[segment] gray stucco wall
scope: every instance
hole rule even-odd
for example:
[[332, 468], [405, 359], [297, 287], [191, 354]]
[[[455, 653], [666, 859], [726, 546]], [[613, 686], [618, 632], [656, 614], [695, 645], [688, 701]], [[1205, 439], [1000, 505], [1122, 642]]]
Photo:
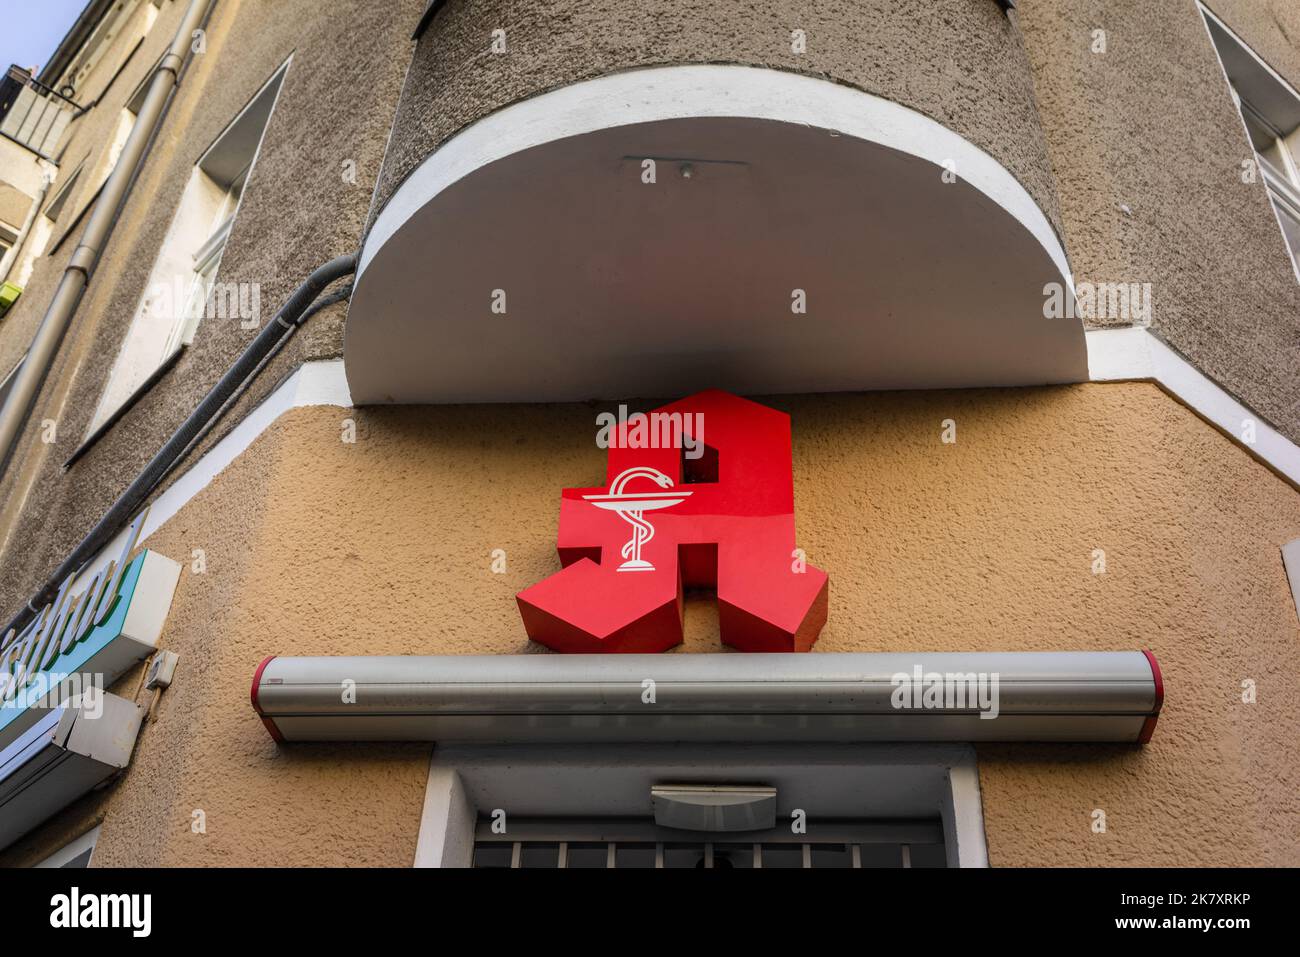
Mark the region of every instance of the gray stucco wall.
[[[717, 0], [538, 0], [526, 4], [504, 0], [448, 0], [423, 33], [411, 64], [377, 196], [376, 211], [424, 158], [460, 128], [515, 101], [596, 76], [632, 68], [681, 63], [732, 63], [794, 71], [828, 79], [891, 99], [935, 119], [991, 154], [1018, 178], [1059, 230], [1053, 181], [1034, 104], [1032, 81], [1019, 34], [994, 0], [781, 0], [769, 3]], [[492, 31], [506, 30], [507, 55], [491, 53]], [[791, 30], [806, 32], [807, 52], [791, 52]]]
[[[313, 0], [216, 0], [207, 32], [207, 51], [193, 58], [162, 128], [20, 440], [16, 460], [0, 481], [0, 605], [5, 621], [68, 553], [173, 432], [255, 335], [232, 320], [204, 320], [181, 361], [65, 474], [60, 467], [83, 437], [193, 166], [199, 156], [281, 64], [293, 57], [219, 269], [221, 282], [258, 282], [263, 324], [301, 281], [324, 260], [357, 249], [412, 44], [409, 37], [423, 7], [422, 0], [332, 0], [327, 9]], [[129, 67], [68, 143], [68, 160], [98, 155], [130, 94], [170, 41], [187, 3], [171, 0]], [[219, 424], [204, 447], [220, 437], [304, 360], [341, 353], [343, 308], [337, 305], [318, 315], [256, 380], [247, 396]], [[41, 258], [22, 297], [0, 327], [0, 358], [17, 360], [30, 340], [76, 243], [83, 221], [54, 255]], [[57, 441], [40, 442], [41, 421], [57, 422]], [[356, 164], [354, 182], [343, 176], [348, 161]]]
[[[1300, 291], [1262, 182], [1241, 183], [1241, 161], [1253, 155], [1194, 0], [1142, 3], [1096, 0], [1022, 3], [1009, 20], [991, 0], [741, 3], [548, 0], [527, 4], [449, 0], [425, 30], [411, 64], [372, 216], [416, 165], [457, 130], [497, 108], [544, 91], [616, 70], [674, 62], [732, 62], [805, 72], [877, 93], [931, 116], [991, 153], [1024, 184], [1061, 232], [1077, 281], [1098, 283], [1151, 283], [1154, 331], [1230, 392], [1293, 440], [1300, 440]], [[1281, 73], [1300, 87], [1300, 4], [1270, 0], [1216, 0], [1210, 6]], [[808, 32], [807, 54], [791, 54], [788, 34], [797, 27]], [[508, 55], [489, 52], [491, 32], [506, 30]], [[1106, 53], [1092, 52], [1095, 29], [1106, 30]], [[1098, 317], [1090, 325], [1128, 322]]]
[[[1058, 185], [1067, 250], [1077, 281], [1152, 283], [1153, 330], [1213, 379], [1295, 441], [1300, 440], [1300, 290], [1262, 180], [1243, 184], [1240, 164], [1253, 153], [1195, 0], [1136, 3], [1107, 0], [1021, 3], [1018, 15], [1032, 63], [1038, 104]], [[1300, 3], [1263, 0], [1213, 0], [1208, 6], [1293, 85], [1300, 86]], [[1091, 52], [1096, 28], [1106, 31], [1106, 53]]]

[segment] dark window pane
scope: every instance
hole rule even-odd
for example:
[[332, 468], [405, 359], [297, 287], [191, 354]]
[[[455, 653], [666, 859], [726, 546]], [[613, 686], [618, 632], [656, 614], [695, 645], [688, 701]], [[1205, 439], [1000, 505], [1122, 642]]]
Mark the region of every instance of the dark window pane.
[[567, 851], [567, 868], [607, 868], [608, 846], [603, 843], [569, 843]]
[[558, 868], [559, 843], [523, 843], [521, 850], [521, 856], [520, 867], [525, 868]]
[[87, 849], [74, 857], [60, 867], [64, 868], [87, 868], [93, 851], [93, 847]]
[[656, 846], [652, 844], [616, 844], [616, 868], [654, 868], [656, 861]]
[[947, 866], [946, 859], [946, 853], [944, 845], [938, 844], [910, 845], [911, 859], [911, 867], [916, 868], [943, 868]]
[[753, 867], [753, 844], [714, 844], [714, 868], [744, 868], [748, 869]]
[[[719, 453], [717, 448], [705, 445], [697, 458], [687, 456], [687, 448], [683, 442], [682, 453], [682, 468], [683, 484], [717, 483], [719, 479]], [[697, 453], [692, 449], [692, 455]]]
[[801, 844], [763, 844], [762, 849], [762, 868], [803, 868], [803, 848]]
[[1248, 108], [1241, 111], [1254, 149], [1261, 153], [1276, 147], [1277, 134], [1266, 125], [1255, 113], [1252, 109]]
[[862, 868], [902, 868], [901, 846], [894, 844], [862, 844], [860, 848], [860, 859]]
[[664, 868], [685, 868], [704, 867], [704, 844], [664, 844]]
[[513, 849], [510, 843], [481, 843], [475, 845], [473, 863], [474, 868], [509, 868], [511, 865]]
[[811, 867], [816, 868], [852, 868], [852, 847], [844, 844], [814, 844], [811, 848]]

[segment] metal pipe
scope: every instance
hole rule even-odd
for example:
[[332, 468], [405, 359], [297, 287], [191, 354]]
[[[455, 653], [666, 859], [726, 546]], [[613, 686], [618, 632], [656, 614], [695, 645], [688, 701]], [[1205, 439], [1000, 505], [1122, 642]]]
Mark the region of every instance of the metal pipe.
[[329, 284], [355, 272], [357, 263], [355, 253], [334, 258], [315, 270], [295, 291], [265, 327], [92, 529], [20, 611], [0, 631], [4, 636], [47, 603], [67, 576], [77, 572], [116, 536], [178, 461], [189, 452], [196, 439], [215, 417], [228, 406], [230, 400], [261, 368], [266, 357], [279, 349], [310, 315], [309, 308]]
[[117, 215], [144, 158], [153, 133], [178, 80], [179, 71], [191, 47], [193, 33], [203, 22], [212, 0], [191, 0], [169, 49], [154, 72], [140, 112], [113, 171], [93, 207], [83, 235], [66, 268], [0, 414], [0, 469], [7, 463], [92, 274], [97, 265]]
[[[191, 439], [189, 443], [176, 457], [177, 462], [184, 460], [193, 448], [202, 442], [243, 392], [242, 388], [230, 396], [226, 401]], [[295, 322], [295, 326], [301, 326], [314, 315], [329, 306], [349, 299], [353, 290], [353, 285], [349, 283], [331, 294], [314, 302]], [[253, 370], [249, 373], [247, 381], [255, 379], [268, 364], [274, 359], [291, 336], [287, 334], [275, 344], [274, 348], [263, 356]]]

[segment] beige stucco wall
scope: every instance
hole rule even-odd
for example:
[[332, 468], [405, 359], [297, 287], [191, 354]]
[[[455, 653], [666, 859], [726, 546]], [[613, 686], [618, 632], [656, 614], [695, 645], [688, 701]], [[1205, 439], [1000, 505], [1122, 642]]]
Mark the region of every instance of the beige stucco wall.
[[[1150, 746], [983, 746], [978, 751], [992, 864], [1300, 865], [1300, 804], [1295, 791], [1300, 703], [1295, 672], [1300, 626], [1279, 555], [1280, 544], [1300, 536], [1300, 494], [1153, 384], [1113, 384], [1043, 389], [794, 397], [769, 400], [793, 415], [799, 543], [830, 576], [830, 614], [817, 651], [1092, 650], [1151, 648], [1163, 665], [1168, 701]], [[605, 454], [594, 445], [596, 405], [509, 407], [305, 408], [288, 413], [150, 540], [149, 545], [185, 563], [202, 547], [208, 571], [183, 575], [162, 642], [181, 656], [176, 676], [123, 779], [0, 856], [0, 862], [29, 862], [106, 815], [97, 864], [409, 864], [413, 858], [429, 752], [424, 745], [275, 745], [252, 710], [247, 693], [256, 664], [267, 654], [446, 654], [536, 652], [521, 628], [513, 594], [558, 568], [554, 546], [560, 489], [599, 482]], [[689, 601], [687, 652], [720, 651], [712, 602]], [[508, 573], [491, 574], [490, 551], [506, 549]], [[1244, 678], [1258, 682], [1258, 704], [1239, 701]], [[957, 444], [940, 443], [941, 421], [957, 421]], [[207, 834], [189, 831], [194, 809], [207, 812]], [[1107, 811], [1107, 834], [1090, 832], [1095, 808]], [[1091, 574], [1095, 548], [1106, 550], [1107, 573]], [[340, 440], [348, 416], [359, 426], [355, 445]]]

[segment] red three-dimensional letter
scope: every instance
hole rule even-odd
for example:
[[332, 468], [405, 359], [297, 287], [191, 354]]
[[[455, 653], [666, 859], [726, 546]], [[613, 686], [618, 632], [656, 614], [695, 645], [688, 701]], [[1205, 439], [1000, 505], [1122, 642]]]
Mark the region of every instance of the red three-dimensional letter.
[[[563, 652], [660, 652], [682, 642], [682, 587], [716, 588], [722, 642], [744, 651], [806, 651], [812, 646], [827, 618], [828, 576], [796, 553], [790, 420], [786, 414], [724, 392], [711, 389], [651, 412], [647, 433], [664, 434], [655, 424], [678, 412], [684, 434], [708, 447], [701, 459], [684, 461], [683, 448], [627, 448], [635, 428], [621, 424], [608, 455], [607, 487], [563, 490], [557, 549], [564, 569], [518, 594], [517, 599], [529, 638]], [[694, 472], [708, 473], [702, 482]]]

